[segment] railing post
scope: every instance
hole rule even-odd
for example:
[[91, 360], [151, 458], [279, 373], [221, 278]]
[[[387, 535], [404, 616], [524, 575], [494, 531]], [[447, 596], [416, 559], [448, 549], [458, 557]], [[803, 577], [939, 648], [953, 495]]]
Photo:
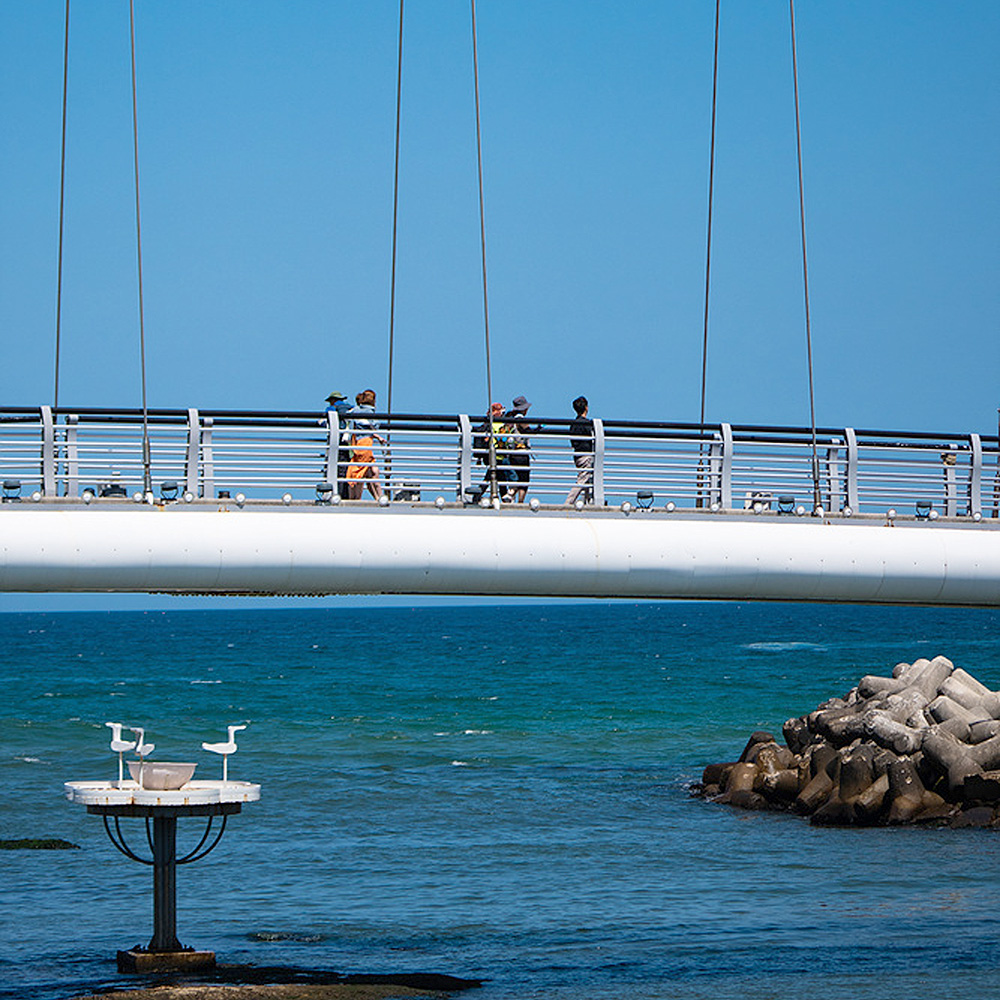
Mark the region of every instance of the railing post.
[[827, 450], [827, 508], [831, 511], [839, 511], [842, 507], [842, 493], [840, 481], [840, 472], [839, 451], [840, 439], [835, 438]]
[[858, 450], [856, 434], [854, 428], [845, 428], [845, 437], [847, 444], [847, 451], [846, 460], [847, 464], [846, 473], [847, 505], [853, 511], [857, 513], [860, 509], [858, 489]]
[[43, 404], [40, 408], [41, 414], [42, 435], [41, 448], [41, 469], [42, 491], [45, 496], [52, 497], [56, 495], [56, 484], [55, 469], [56, 465], [55, 450], [55, 439], [52, 407]]
[[943, 462], [944, 482], [944, 510], [945, 516], [954, 517], [957, 513], [957, 483], [956, 468], [958, 456], [953, 444], [949, 451], [944, 452], [941, 457]]
[[709, 446], [708, 455], [708, 467], [709, 485], [708, 494], [709, 507], [718, 504], [721, 508], [721, 501], [722, 491], [721, 487], [722, 471], [722, 444], [721, 435], [717, 432], [713, 432], [713, 440]]
[[212, 440], [213, 417], [206, 417], [202, 424], [200, 435], [200, 445], [203, 497], [211, 499], [215, 496], [214, 473], [214, 460]]
[[605, 476], [604, 472], [605, 458], [605, 433], [602, 420], [598, 418], [593, 418], [594, 444], [593, 489], [595, 506], [602, 507], [606, 505], [605, 492]]
[[459, 414], [459, 446], [457, 468], [458, 491], [457, 502], [465, 502], [466, 490], [472, 487], [472, 437], [471, 420], [467, 414]]
[[77, 427], [79, 419], [77, 414], [66, 415], [65, 423], [66, 465], [65, 496], [77, 496], [79, 492], [79, 472]]
[[339, 468], [340, 424], [338, 410], [331, 408], [326, 411], [327, 433], [327, 444], [323, 475], [323, 481], [328, 482], [333, 486], [334, 495], [340, 496], [340, 483], [338, 478]]
[[979, 434], [973, 432], [970, 436], [971, 456], [968, 499], [969, 501], [968, 514], [973, 515], [982, 510], [982, 477], [983, 455], [981, 439]]
[[200, 422], [199, 413], [196, 408], [188, 408], [188, 433], [185, 470], [185, 491], [190, 493], [195, 497], [199, 496], [199, 463], [200, 441]]
[[733, 509], [732, 489], [733, 441], [732, 426], [728, 423], [722, 423], [721, 428], [722, 439], [721, 447], [720, 498], [720, 503], [723, 509]]

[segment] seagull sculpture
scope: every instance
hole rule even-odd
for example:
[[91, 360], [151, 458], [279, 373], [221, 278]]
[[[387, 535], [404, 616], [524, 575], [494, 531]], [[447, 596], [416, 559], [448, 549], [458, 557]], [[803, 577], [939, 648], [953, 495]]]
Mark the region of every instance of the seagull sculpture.
[[223, 755], [223, 783], [228, 782], [228, 756], [237, 751], [237, 745], [235, 741], [235, 732], [243, 730], [248, 727], [245, 725], [232, 725], [228, 726], [228, 742], [212, 743], [202, 742], [202, 749]]
[[134, 748], [137, 745], [135, 741], [122, 740], [123, 723], [106, 722], [106, 725], [112, 729], [112, 734], [110, 746], [111, 751], [118, 753], [119, 773], [118, 783], [120, 788], [123, 783], [123, 753]]
[[129, 727], [136, 736], [135, 751], [139, 758], [140, 765], [139, 776], [139, 785], [143, 788], [143, 768], [145, 756], [152, 753], [155, 748], [155, 744], [148, 744], [144, 742], [144, 728], [140, 727]]

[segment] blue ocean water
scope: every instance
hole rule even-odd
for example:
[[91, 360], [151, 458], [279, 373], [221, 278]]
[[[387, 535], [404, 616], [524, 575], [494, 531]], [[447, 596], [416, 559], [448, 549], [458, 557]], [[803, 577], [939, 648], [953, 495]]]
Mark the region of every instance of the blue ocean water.
[[[57, 1000], [106, 983], [130, 982], [113, 971], [115, 950], [148, 941], [152, 924], [150, 870], [126, 860], [108, 843], [100, 820], [62, 798], [62, 781], [115, 776], [105, 720], [145, 725], [157, 759], [198, 760], [200, 777], [215, 776], [219, 760], [200, 750], [201, 741], [222, 739], [226, 723], [249, 722], [229, 774], [263, 783], [263, 798], [234, 819], [214, 855], [178, 871], [178, 935], [186, 943], [215, 950], [222, 961], [374, 972], [433, 971], [487, 980], [481, 1000], [778, 997], [875, 998], [1000, 996], [1000, 835], [991, 831], [815, 829], [794, 816], [737, 812], [692, 798], [686, 788], [707, 763], [735, 757], [752, 729], [771, 728], [899, 661], [944, 653], [992, 687], [1000, 689], [1000, 612], [979, 610], [686, 603], [598, 604], [235, 611], [0, 614], [0, 838], [58, 836], [81, 845], [79, 852], [0, 852], [0, 997]], [[198, 839], [201, 820], [180, 821], [179, 847]]]

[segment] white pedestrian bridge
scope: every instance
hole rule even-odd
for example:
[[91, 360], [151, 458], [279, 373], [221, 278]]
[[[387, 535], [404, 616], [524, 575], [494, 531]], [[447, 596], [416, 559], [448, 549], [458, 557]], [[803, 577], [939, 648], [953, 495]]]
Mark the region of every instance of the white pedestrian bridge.
[[[504, 502], [482, 460], [481, 416], [376, 413], [381, 436], [366, 464], [382, 498], [342, 499], [341, 485], [351, 460], [351, 431], [334, 413], [171, 410], [72, 409], [43, 407], [0, 409], [0, 590], [10, 592], [158, 592], [212, 594], [284, 594], [389, 593], [794, 600], [1000, 606], [1000, 487], [997, 436], [827, 428], [807, 428], [594, 420], [592, 477], [576, 504], [565, 503], [578, 479], [568, 419], [530, 420], [530, 483], [525, 504]], [[495, 451], [500, 470], [508, 456], [501, 441]]]

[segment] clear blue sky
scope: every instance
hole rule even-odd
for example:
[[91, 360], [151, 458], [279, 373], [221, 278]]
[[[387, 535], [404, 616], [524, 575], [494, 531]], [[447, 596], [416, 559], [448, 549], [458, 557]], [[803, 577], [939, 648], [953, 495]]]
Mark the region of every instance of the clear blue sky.
[[[386, 387], [398, 3], [391, 1], [136, 0], [145, 309], [150, 406], [320, 409], [328, 391], [375, 387], [383, 403]], [[582, 391], [600, 416], [696, 421], [699, 405], [714, 11], [712, 0], [601, 3], [584, 0], [478, 0], [478, 18], [494, 397], [506, 401], [523, 392], [539, 416], [569, 415], [569, 400]], [[1000, 379], [1000, 4], [993, 2], [799, 0], [796, 6], [817, 417], [825, 425], [995, 433]], [[788, 4], [782, 0], [723, 4], [707, 418], [738, 423], [809, 422]], [[482, 412], [485, 384], [470, 16], [467, 0], [408, 1], [405, 22], [394, 409]], [[136, 406], [140, 400], [127, 0], [76, 3], [71, 15], [61, 403]], [[53, 382], [64, 0], [0, 0], [0, 405], [51, 402]]]

